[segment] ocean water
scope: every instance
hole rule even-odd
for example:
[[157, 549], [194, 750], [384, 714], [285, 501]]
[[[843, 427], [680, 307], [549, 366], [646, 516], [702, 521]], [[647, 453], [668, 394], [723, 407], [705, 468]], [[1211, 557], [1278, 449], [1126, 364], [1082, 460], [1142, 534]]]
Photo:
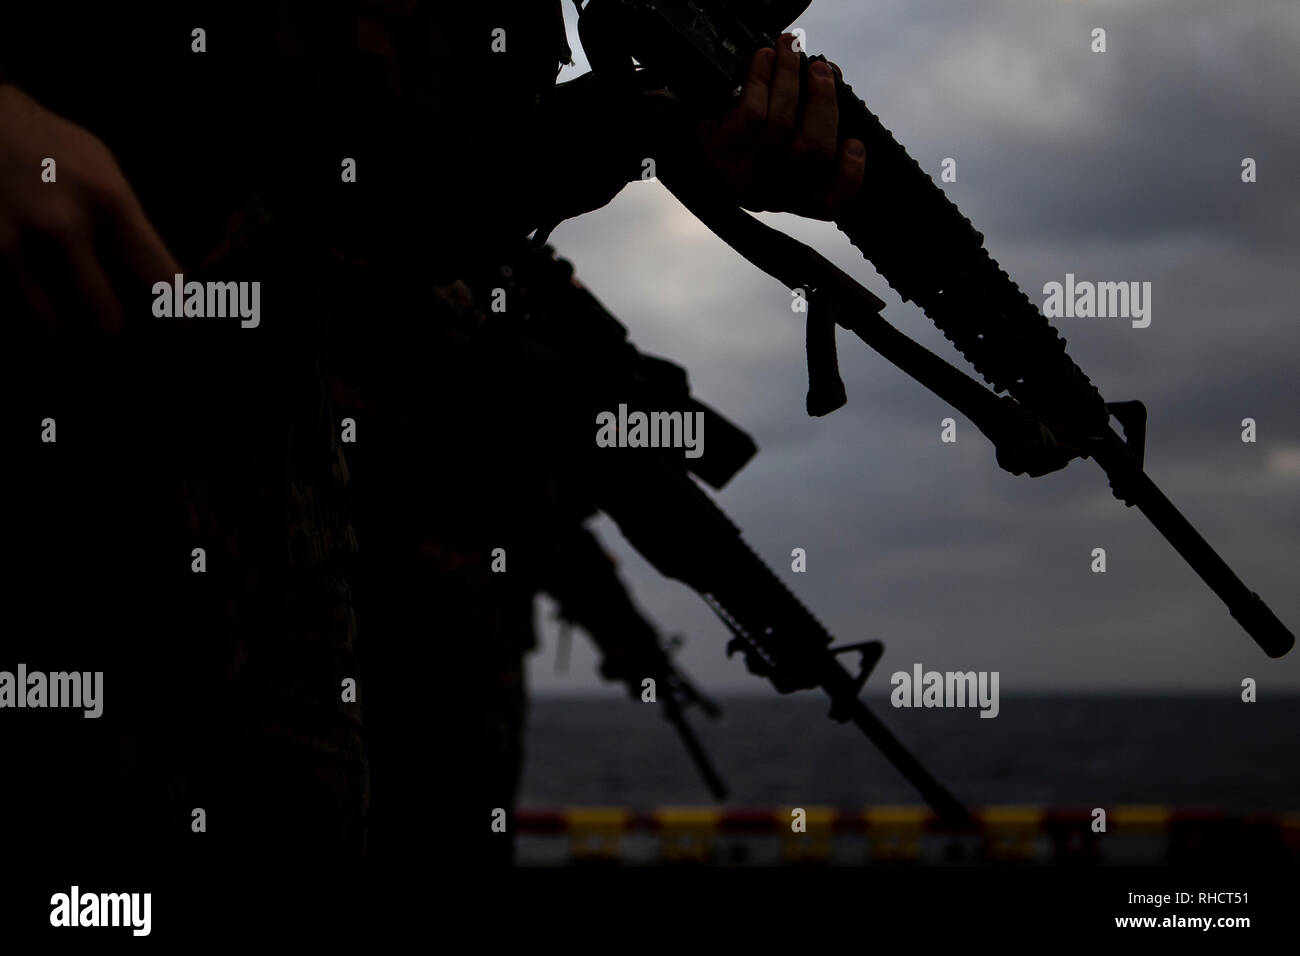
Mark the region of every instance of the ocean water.
[[[880, 718], [957, 797], [971, 807], [993, 804], [1084, 806], [1148, 803], [1234, 812], [1300, 810], [1300, 695], [1250, 703], [1216, 697], [1033, 697], [1002, 697], [999, 717], [980, 719], [977, 710], [893, 709], [884, 698], [866, 699]], [[920, 803], [914, 791], [855, 727], [830, 721], [822, 694], [723, 699], [723, 718], [715, 722], [692, 710], [689, 718], [730, 789], [729, 807], [816, 805], [851, 807], [885, 803]], [[542, 698], [531, 703], [520, 808], [539, 809], [579, 805], [610, 805], [641, 809], [665, 805], [707, 805], [713, 801], [659, 707], [628, 698]]]

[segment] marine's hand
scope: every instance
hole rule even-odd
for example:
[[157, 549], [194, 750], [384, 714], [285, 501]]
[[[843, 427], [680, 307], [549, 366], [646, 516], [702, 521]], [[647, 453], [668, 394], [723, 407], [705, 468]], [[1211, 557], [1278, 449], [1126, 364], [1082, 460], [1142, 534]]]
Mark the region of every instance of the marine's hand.
[[831, 219], [861, 189], [865, 166], [864, 144], [854, 138], [838, 144], [838, 110], [833, 69], [822, 61], [810, 64], [801, 104], [800, 55], [792, 47], [792, 37], [783, 36], [775, 49], [761, 49], [754, 56], [739, 99], [729, 112], [717, 119], [704, 120], [696, 129], [696, 139], [705, 161], [741, 205], [755, 211], [786, 211], [817, 219]]
[[[59, 329], [88, 328], [119, 332], [123, 321], [123, 297], [130, 291], [181, 271], [150, 222], [106, 145], [87, 130], [51, 112], [12, 84], [0, 84], [0, 301], [18, 300], [45, 323]], [[47, 157], [56, 161], [54, 182], [42, 181], [43, 162]]]

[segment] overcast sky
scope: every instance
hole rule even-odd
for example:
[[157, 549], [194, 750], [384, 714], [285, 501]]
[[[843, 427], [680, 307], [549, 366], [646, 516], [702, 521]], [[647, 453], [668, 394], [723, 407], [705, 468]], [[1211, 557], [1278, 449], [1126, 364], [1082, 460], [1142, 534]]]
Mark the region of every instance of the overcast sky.
[[[1228, 562], [1293, 630], [1300, 625], [1300, 386], [1300, 122], [1300, 5], [1293, 0], [817, 0], [799, 21], [811, 51], [827, 53], [899, 141], [936, 179], [945, 156], [957, 160], [957, 182], [943, 185], [1000, 262], [1039, 305], [1044, 282], [1077, 279], [1152, 282], [1152, 324], [1137, 330], [1125, 319], [1057, 318], [1070, 353], [1110, 401], [1141, 399], [1149, 407], [1147, 472]], [[842, 642], [883, 638], [887, 650], [867, 689], [887, 692], [889, 674], [921, 661], [929, 670], [1000, 670], [1001, 692], [1154, 688], [1237, 694], [1243, 677], [1255, 677], [1262, 693], [1300, 689], [1300, 652], [1270, 661], [1144, 517], [1111, 497], [1104, 474], [1089, 460], [1042, 479], [1014, 478], [997, 467], [992, 447], [964, 418], [845, 332], [838, 339], [849, 404], [822, 420], [806, 416], [803, 328], [785, 287], [757, 271], [698, 223], [657, 183], [636, 183], [604, 209], [561, 225], [551, 239], [587, 286], [626, 324], [637, 347], [687, 366], [695, 393], [754, 436], [759, 455], [716, 498], [757, 550]], [[659, 577], [604, 518], [595, 524], [643, 609], [668, 632], [687, 636], [681, 663], [711, 691], [771, 693], [770, 687], [723, 653], [728, 634], [694, 591]], [[903, 304], [834, 226], [775, 215], [763, 217], [812, 244], [886, 300], [888, 321], [968, 369], [916, 306]], [[529, 678], [536, 692], [622, 692], [599, 681], [589, 643], [576, 635], [568, 674], [555, 675], [553, 606], [543, 601], [538, 616], [542, 647], [531, 659]], [[940, 443], [940, 420], [957, 416], [957, 444]], [[792, 573], [789, 553], [797, 545], [808, 553], [808, 573]], [[1258, 183], [1241, 183], [1242, 157], [1258, 161]], [[1107, 574], [1089, 571], [1095, 547], [1107, 549]], [[1244, 417], [1258, 421], [1258, 443], [1240, 441]], [[1090, 52], [1092, 28], [1106, 29], [1107, 53]], [[570, 22], [577, 63], [562, 79], [587, 70]]]

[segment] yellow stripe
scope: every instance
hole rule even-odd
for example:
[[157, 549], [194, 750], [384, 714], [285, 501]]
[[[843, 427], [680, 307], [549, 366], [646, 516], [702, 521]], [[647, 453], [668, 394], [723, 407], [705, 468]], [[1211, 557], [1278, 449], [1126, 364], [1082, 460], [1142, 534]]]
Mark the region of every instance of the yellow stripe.
[[565, 810], [563, 814], [569, 829], [623, 829], [631, 817], [630, 813], [623, 809], [611, 807], [576, 807]]
[[654, 812], [654, 819], [664, 827], [675, 828], [714, 829], [722, 818], [722, 811], [711, 807], [661, 807]]
[[977, 816], [988, 826], [1005, 827], [1028, 827], [1037, 828], [1046, 816], [1044, 808], [1036, 806], [990, 806], [983, 809]]
[[618, 858], [620, 837], [631, 817], [629, 812], [620, 808], [598, 807], [577, 807], [563, 811], [570, 837], [570, 857], [581, 859], [602, 859], [606, 860]]
[[1136, 828], [1161, 829], [1168, 826], [1172, 815], [1169, 807], [1160, 805], [1128, 805], [1126, 806], [1117, 806], [1109, 815], [1110, 822], [1120, 826]]
[[710, 807], [664, 807], [654, 811], [654, 818], [661, 826], [661, 857], [669, 862], [707, 862], [711, 859], [715, 831], [722, 816], [721, 810]]
[[795, 807], [784, 807], [783, 823], [782, 852], [783, 860], [824, 861], [829, 857], [831, 828], [838, 815], [838, 811], [832, 807], [803, 806], [806, 829], [802, 832], [795, 832], [792, 828]]
[[869, 827], [876, 827], [880, 826], [889, 827], [920, 826], [930, 815], [929, 809], [921, 806], [891, 805], [881, 805], [869, 807], [864, 811], [863, 816]]
[[918, 858], [924, 825], [931, 815], [928, 808], [920, 806], [890, 805], [881, 805], [867, 808], [863, 813], [868, 829], [868, 848], [869, 858], [876, 861], [910, 861]]

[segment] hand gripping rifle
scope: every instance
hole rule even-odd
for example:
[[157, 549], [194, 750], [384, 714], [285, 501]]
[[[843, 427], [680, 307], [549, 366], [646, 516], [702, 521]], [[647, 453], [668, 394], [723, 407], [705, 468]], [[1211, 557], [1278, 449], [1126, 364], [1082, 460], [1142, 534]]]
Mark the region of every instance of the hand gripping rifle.
[[[516, 316], [514, 333], [573, 367], [573, 372], [551, 376], [567, 383], [579, 408], [609, 409], [624, 401], [636, 409], [704, 411], [708, 442], [701, 458], [685, 458], [680, 449], [595, 448], [589, 431], [582, 437], [579, 475], [588, 485], [580, 491], [578, 512], [593, 503], [613, 519], [629, 542], [661, 572], [697, 590], [733, 634], [727, 653], [741, 652], [750, 671], [769, 680], [782, 693], [821, 687], [831, 699], [831, 718], [856, 724], [902, 773], [946, 823], [959, 828], [970, 821], [966, 810], [917, 760], [857, 696], [884, 649], [878, 640], [836, 647], [830, 633], [746, 544], [739, 531], [691, 475], [721, 489], [757, 451], [748, 435], [691, 396], [685, 371], [671, 362], [640, 353], [626, 338], [627, 330], [589, 291], [572, 279], [573, 267], [546, 246], [516, 254], [502, 272], [475, 284], [489, 287], [506, 282], [511, 309], [500, 317]], [[859, 655], [858, 673], [850, 674], [836, 658], [845, 652]], [[571, 589], [560, 587], [562, 604]], [[644, 640], [635, 642], [642, 652], [649, 646]]]
[[[866, 144], [865, 186], [836, 223], [905, 302], [914, 300], [991, 386], [990, 390], [903, 335], [880, 317], [881, 301], [813, 250], [724, 201], [665, 144], [657, 161], [659, 179], [703, 222], [756, 265], [793, 288], [810, 289], [808, 318], [809, 414], [825, 415], [846, 401], [835, 354], [834, 325], [850, 330], [904, 371], [962, 411], [996, 445], [998, 465], [1013, 473], [1037, 477], [1062, 468], [1075, 458], [1093, 458], [1107, 474], [1113, 494], [1127, 505], [1138, 507], [1229, 608], [1230, 613], [1270, 657], [1281, 657], [1294, 646], [1294, 636], [1255, 592], [1250, 591], [1143, 471], [1146, 412], [1140, 401], [1109, 403], [1065, 352], [1065, 341], [983, 247], [983, 237], [847, 85], [837, 76], [840, 139], [855, 138]], [[808, 0], [587, 0], [579, 19], [580, 36], [606, 103], [614, 110], [641, 103], [644, 91], [663, 87], [700, 116], [724, 112], [733, 101], [757, 49], [774, 46], [780, 31], [808, 6]], [[1123, 438], [1110, 425], [1112, 415], [1123, 428]], [[804, 64], [825, 58], [801, 55]]]

